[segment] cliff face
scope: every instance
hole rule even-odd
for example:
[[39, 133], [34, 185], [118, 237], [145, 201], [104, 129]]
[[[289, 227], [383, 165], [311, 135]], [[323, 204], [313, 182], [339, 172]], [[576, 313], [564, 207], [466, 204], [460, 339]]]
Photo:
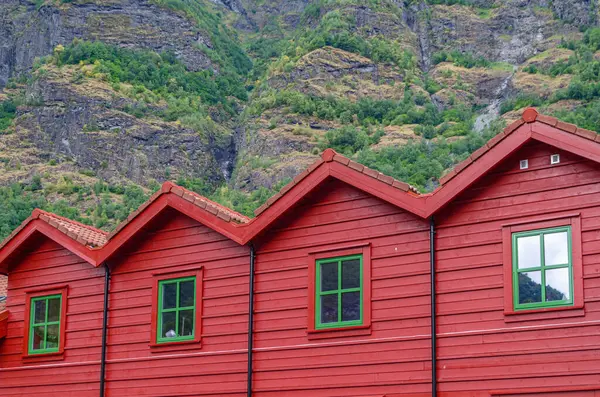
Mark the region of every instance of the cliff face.
[[189, 68], [196, 70], [213, 67], [210, 61], [201, 48], [211, 48], [210, 39], [189, 20], [182, 15], [161, 8], [149, 1], [143, 0], [74, 0], [69, 2], [53, 1], [48, 0], [37, 4], [27, 0], [5, 0], [0, 6], [0, 86], [4, 86], [10, 77], [29, 71], [33, 64], [35, 58], [50, 54], [58, 44], [67, 45], [77, 38], [87, 40], [97, 40], [130, 48], [145, 48], [160, 52], [170, 50], [176, 53]]
[[[400, 178], [414, 164], [437, 156], [432, 145], [442, 145], [450, 152], [420, 179], [411, 181], [425, 188], [434, 187], [440, 172], [461, 158], [452, 142], [465, 142], [465, 149], [496, 120], [510, 120], [519, 106], [536, 105], [553, 112], [582, 109], [590, 104], [575, 95], [556, 95], [582, 80], [576, 64], [595, 61], [592, 31], [598, 20], [598, 0], [386, 0], [380, 1], [318, 0], [4, 0], [0, 5], [0, 89], [0, 103], [15, 103], [18, 109], [4, 117], [0, 106], [0, 159], [5, 168], [0, 185], [29, 184], [41, 176], [42, 194], [51, 202], [66, 199], [70, 205], [89, 213], [96, 199], [67, 197], [54, 187], [65, 177], [87, 187], [106, 182], [110, 186], [139, 185], [147, 192], [163, 180], [176, 178], [195, 181], [206, 193], [240, 191], [248, 194], [295, 176], [326, 146], [333, 146]], [[106, 58], [112, 47], [128, 50], [126, 59]], [[82, 40], [104, 43], [103, 50], [77, 48]], [[397, 152], [402, 146], [419, 144], [417, 156]], [[236, 205], [241, 199], [228, 197], [225, 204]], [[377, 163], [384, 158], [392, 159], [384, 165]], [[70, 57], [60, 56], [69, 47]]]

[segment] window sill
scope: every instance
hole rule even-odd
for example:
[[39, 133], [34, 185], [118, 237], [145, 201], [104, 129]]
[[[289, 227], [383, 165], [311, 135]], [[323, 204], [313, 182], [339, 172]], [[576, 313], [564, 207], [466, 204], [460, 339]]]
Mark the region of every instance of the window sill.
[[63, 350], [58, 352], [38, 354], [26, 354], [22, 356], [23, 362], [39, 362], [56, 361], [60, 361], [64, 360], [64, 354]]
[[201, 348], [200, 339], [195, 339], [193, 340], [181, 341], [158, 343], [150, 343], [149, 346], [152, 352], [166, 352], [182, 350], [188, 348]]
[[313, 340], [334, 338], [351, 337], [358, 336], [371, 335], [371, 325], [363, 325], [361, 326], [355, 326], [339, 328], [312, 330], [307, 331], [307, 336], [309, 340]]
[[533, 320], [531, 321], [537, 320], [554, 319], [585, 316], [583, 305], [576, 305], [572, 306], [565, 306], [548, 308], [544, 308], [527, 310], [527, 309], [516, 311], [504, 311], [505, 316], [504, 321], [508, 323], [511, 322], [515, 322]]

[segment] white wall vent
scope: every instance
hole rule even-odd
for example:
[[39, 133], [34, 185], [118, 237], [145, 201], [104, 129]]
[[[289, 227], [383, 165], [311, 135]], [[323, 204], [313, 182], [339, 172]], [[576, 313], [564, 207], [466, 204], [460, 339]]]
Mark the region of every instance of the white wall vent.
[[558, 154], [552, 154], [550, 160], [551, 160], [551, 164], [559, 164], [560, 162], [560, 155]]
[[524, 169], [528, 169], [528, 160], [526, 159], [524, 160], [520, 160], [520, 169], [522, 170]]

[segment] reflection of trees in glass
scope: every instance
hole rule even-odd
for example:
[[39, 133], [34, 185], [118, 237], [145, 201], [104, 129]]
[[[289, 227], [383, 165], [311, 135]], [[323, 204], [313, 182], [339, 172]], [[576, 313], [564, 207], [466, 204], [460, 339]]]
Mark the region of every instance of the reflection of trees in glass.
[[546, 289], [546, 301], [559, 301], [566, 300], [568, 299], [563, 292], [559, 291], [558, 289], [554, 288], [547, 284]]
[[519, 303], [537, 303], [542, 301], [541, 290], [541, 285], [533, 280], [525, 273], [519, 273]]
[[[542, 294], [541, 285], [533, 280], [525, 273], [519, 273], [519, 301], [521, 304], [532, 303], [538, 303], [542, 302]], [[548, 285], [546, 287], [546, 301], [555, 301], [566, 300], [567, 298], [562, 292]]]

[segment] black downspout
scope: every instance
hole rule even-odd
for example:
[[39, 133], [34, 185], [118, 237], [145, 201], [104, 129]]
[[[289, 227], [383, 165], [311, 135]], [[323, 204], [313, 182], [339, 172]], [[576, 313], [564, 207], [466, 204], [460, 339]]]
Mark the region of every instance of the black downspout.
[[437, 397], [437, 347], [436, 338], [437, 340], [436, 331], [436, 287], [435, 283], [436, 279], [435, 274], [435, 224], [433, 216], [430, 219], [430, 262], [431, 284], [431, 342], [432, 356], [431, 360], [432, 368], [432, 397]]
[[101, 360], [100, 375], [100, 397], [104, 397], [105, 393], [105, 383], [106, 361], [107, 330], [108, 316], [108, 301], [110, 278], [110, 270], [107, 264], [104, 264], [105, 270], [104, 299], [103, 315], [102, 334]]
[[254, 286], [255, 264], [255, 252], [254, 247], [251, 243], [250, 248], [250, 266], [249, 289], [249, 314], [248, 337], [248, 362], [247, 393], [247, 397], [252, 397], [252, 389], [253, 367], [253, 333], [254, 311]]

